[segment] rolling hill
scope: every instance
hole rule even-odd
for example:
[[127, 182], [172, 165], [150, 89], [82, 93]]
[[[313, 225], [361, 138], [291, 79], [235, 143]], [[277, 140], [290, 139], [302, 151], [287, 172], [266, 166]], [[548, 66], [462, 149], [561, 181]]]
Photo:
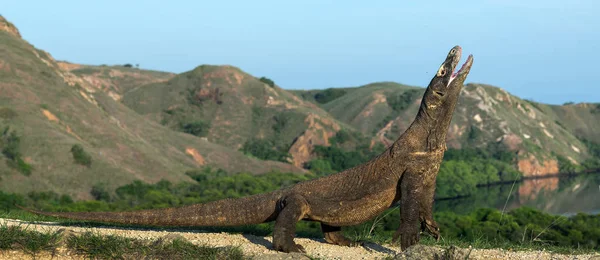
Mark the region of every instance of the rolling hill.
[[[104, 184], [110, 189], [138, 180], [154, 182], [164, 179], [176, 182], [191, 180], [184, 171], [205, 166], [219, 167], [233, 173], [241, 171], [260, 173], [272, 171], [299, 172], [303, 170], [289, 164], [271, 161], [261, 161], [224, 146], [187, 134], [176, 132], [144, 118], [109, 96], [110, 92], [131, 87], [121, 82], [118, 88], [111, 86], [106, 88], [91, 84], [87, 80], [64, 68], [47, 53], [34, 47], [22, 39], [16, 27], [0, 16], [0, 130], [0, 145], [2, 149], [0, 173], [0, 190], [9, 192], [50, 191], [68, 194], [76, 198], [90, 198], [90, 189], [96, 184]], [[72, 153], [73, 145], [79, 145], [92, 161], [90, 166], [77, 164]], [[162, 76], [150, 80], [170, 76], [158, 73]]]
[[[593, 130], [600, 126], [600, 109], [598, 104], [548, 105], [518, 98], [499, 88], [483, 84], [475, 84], [471, 83], [464, 86], [449, 132], [448, 147], [458, 149], [468, 147], [487, 148], [492, 145], [497, 146], [501, 149], [517, 153], [519, 159], [516, 163], [519, 170], [527, 175], [554, 173], [558, 172], [557, 154], [564, 157], [577, 165], [591, 156], [581, 139], [587, 139], [596, 142], [600, 141], [600, 134]], [[299, 91], [293, 91], [299, 96], [320, 106], [335, 118], [352, 126], [366, 135], [373, 135], [378, 142], [390, 143], [406, 129], [413, 120], [425, 88], [412, 87], [390, 82], [381, 82], [353, 88]]]
[[252, 141], [261, 140], [281, 152], [290, 154], [289, 162], [300, 168], [312, 158], [311, 152], [314, 145], [329, 145], [329, 138], [335, 135], [342, 127], [354, 132], [354, 129], [336, 120], [315, 104], [304, 101], [265, 78], [260, 79], [246, 73], [238, 68], [230, 66], [221, 66], [203, 65], [181, 74], [165, 82], [153, 83], [136, 88], [123, 95], [122, 103], [151, 120], [169, 127], [174, 130], [193, 133], [210, 141], [238, 150], [248, 146]]

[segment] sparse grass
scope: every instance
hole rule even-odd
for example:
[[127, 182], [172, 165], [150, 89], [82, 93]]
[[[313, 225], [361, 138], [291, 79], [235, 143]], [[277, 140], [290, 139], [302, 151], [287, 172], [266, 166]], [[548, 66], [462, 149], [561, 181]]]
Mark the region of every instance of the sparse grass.
[[78, 235], [71, 235], [65, 236], [61, 231], [43, 232], [28, 230], [27, 227], [0, 225], [0, 250], [21, 250], [34, 257], [42, 251], [54, 252], [59, 247], [63, 246], [73, 253], [94, 259], [128, 259], [139, 258], [162, 259], [246, 259], [238, 247], [224, 247], [220, 248], [195, 245], [182, 239], [167, 240], [163, 239], [153, 240], [141, 240], [112, 235], [105, 236], [89, 232]]
[[446, 247], [453, 246], [463, 248], [467, 248], [471, 247], [477, 249], [500, 249], [516, 251], [529, 251], [533, 250], [540, 251], [546, 251], [563, 254], [577, 255], [580, 254], [587, 254], [597, 252], [596, 250], [588, 248], [577, 248], [566, 246], [559, 246], [541, 242], [531, 241], [525, 241], [521, 243], [515, 243], [504, 241], [493, 241], [481, 238], [473, 241], [467, 241], [460, 239], [447, 239], [443, 238], [438, 241], [428, 236], [422, 236], [420, 243], [425, 245]]
[[91, 258], [109, 259], [122, 258], [176, 259], [245, 259], [239, 248], [231, 247], [219, 248], [203, 246], [198, 246], [182, 239], [175, 239], [171, 241], [166, 241], [162, 239], [151, 241], [147, 241], [111, 235], [107, 236], [98, 235], [91, 232], [87, 232], [79, 236], [71, 236], [67, 238], [66, 244], [69, 249], [80, 255], [84, 255]]
[[53, 251], [57, 247], [60, 240], [60, 232], [49, 232], [43, 233], [29, 230], [20, 226], [14, 226], [0, 225], [0, 250], [22, 250], [25, 252], [34, 256], [41, 251]]

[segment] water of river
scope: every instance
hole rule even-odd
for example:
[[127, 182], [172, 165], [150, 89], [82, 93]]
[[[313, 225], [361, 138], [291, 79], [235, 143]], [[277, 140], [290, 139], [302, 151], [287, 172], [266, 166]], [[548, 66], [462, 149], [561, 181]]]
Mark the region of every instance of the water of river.
[[477, 188], [475, 195], [465, 198], [441, 201], [436, 201], [435, 206], [435, 211], [440, 211], [449, 210], [458, 213], [468, 213], [475, 209], [485, 207], [495, 208], [501, 210], [506, 206], [507, 211], [518, 207], [525, 206], [531, 207], [551, 214], [564, 215], [571, 215], [579, 213], [600, 214], [600, 173], [588, 174], [573, 177], [558, 177], [530, 180], [526, 180], [520, 183], [499, 185], [488, 187]]

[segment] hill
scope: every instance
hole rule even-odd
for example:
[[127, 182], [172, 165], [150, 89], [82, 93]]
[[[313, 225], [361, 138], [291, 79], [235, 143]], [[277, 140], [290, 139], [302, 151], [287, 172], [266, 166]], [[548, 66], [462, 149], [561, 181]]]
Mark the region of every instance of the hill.
[[96, 88], [104, 91], [112, 98], [119, 101], [124, 93], [134, 88], [145, 84], [157, 82], [165, 82], [176, 75], [172, 73], [133, 68], [130, 64], [109, 66], [105, 65], [98, 66], [88, 65], [83, 65], [71, 63], [64, 61], [58, 61], [57, 64], [63, 71], [68, 71], [77, 76]]
[[263, 159], [270, 158], [266, 151], [282, 161], [291, 163], [300, 168], [312, 158], [313, 145], [329, 145], [329, 138], [333, 137], [340, 129], [345, 128], [352, 132], [354, 129], [336, 120], [318, 106], [300, 99], [291, 93], [282, 89], [269, 79], [255, 77], [244, 72], [238, 68], [230, 66], [201, 65], [192, 70], [176, 76], [168, 81], [144, 85], [128, 92], [124, 95], [122, 102], [135, 111], [154, 121], [178, 131], [187, 132], [234, 149], [245, 151]]
[[[297, 172], [302, 170], [286, 163], [258, 160], [226, 147], [182, 133], [177, 132], [145, 119], [118, 102], [89, 82], [59, 65], [48, 53], [37, 49], [22, 39], [16, 27], [0, 16], [0, 116], [0, 147], [2, 151], [0, 173], [0, 191], [26, 193], [30, 191], [54, 191], [62, 194], [66, 193], [76, 198], [89, 198], [93, 185], [103, 184], [110, 190], [118, 186], [130, 183], [134, 180], [154, 182], [164, 179], [176, 182], [191, 180], [184, 171], [204, 166], [213, 166], [232, 172], [242, 171], [260, 173], [272, 171]], [[127, 89], [126, 84], [121, 84], [118, 89]]]
[[[600, 136], [595, 130], [600, 124], [600, 107], [595, 104], [584, 104], [557, 106], [544, 104], [518, 98], [499, 88], [482, 84], [467, 84], [463, 90], [450, 128], [447, 142], [449, 148], [470, 148], [497, 149], [517, 153], [519, 159], [515, 163], [520, 171], [527, 175], [554, 173], [559, 171], [557, 156], [561, 156], [575, 164], [581, 163], [592, 156], [582, 139], [587, 139], [597, 142]], [[295, 94], [318, 105], [337, 119], [384, 143], [390, 143], [405, 130], [413, 120], [425, 89], [388, 82], [381, 82], [353, 88], [300, 91], [294, 91]]]

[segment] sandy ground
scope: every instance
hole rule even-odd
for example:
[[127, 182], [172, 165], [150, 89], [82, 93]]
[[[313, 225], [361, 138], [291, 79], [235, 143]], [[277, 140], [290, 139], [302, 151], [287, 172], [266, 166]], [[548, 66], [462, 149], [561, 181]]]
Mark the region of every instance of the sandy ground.
[[[600, 253], [585, 255], [564, 255], [543, 251], [516, 251], [480, 249], [463, 249], [459, 248], [449, 251], [443, 248], [428, 246], [418, 246], [412, 247], [401, 253], [399, 247], [388, 245], [380, 245], [369, 243], [362, 247], [344, 247], [327, 244], [321, 239], [296, 238], [296, 242], [304, 247], [311, 258], [326, 259], [381, 259], [385, 258], [400, 259], [430, 259], [439, 258], [445, 255], [453, 259], [533, 259], [537, 260], [548, 259], [595, 259], [600, 260]], [[80, 227], [62, 226], [55, 223], [45, 222], [39, 222], [33, 223], [16, 220], [0, 219], [0, 225], [20, 225], [25, 228], [40, 231], [55, 231], [63, 228], [67, 232], [75, 235], [89, 231], [101, 234], [110, 234], [139, 239], [149, 239], [153, 240], [164, 237], [181, 237], [195, 244], [215, 247], [236, 246], [240, 248], [245, 255], [259, 259], [310, 259], [304, 255], [279, 253], [271, 250], [271, 237], [260, 237], [252, 235], [221, 233], [208, 233], [197, 231], [159, 231], [146, 229], [105, 227]], [[84, 259], [80, 256], [70, 255], [66, 249], [61, 248], [53, 255], [47, 252], [36, 256], [36, 259]], [[32, 257], [19, 251], [0, 251], [0, 259], [31, 259]]]

